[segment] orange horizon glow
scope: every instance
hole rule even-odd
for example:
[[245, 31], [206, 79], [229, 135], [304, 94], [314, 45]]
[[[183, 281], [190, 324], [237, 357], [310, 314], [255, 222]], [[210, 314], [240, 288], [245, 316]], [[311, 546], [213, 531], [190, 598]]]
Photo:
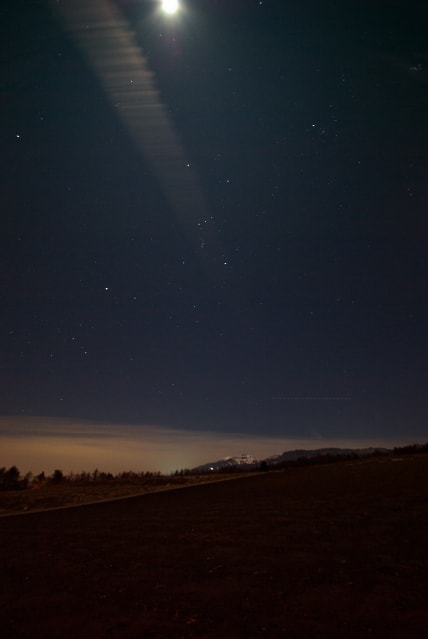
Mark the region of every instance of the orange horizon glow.
[[0, 467], [17, 466], [22, 474], [29, 472], [50, 474], [56, 469], [60, 469], [66, 474], [73, 472], [90, 472], [97, 468], [101, 471], [116, 473], [127, 471], [148, 471], [168, 474], [180, 469], [193, 467], [228, 457], [248, 453], [259, 459], [282, 453], [286, 450], [301, 449], [315, 449], [329, 447], [352, 448], [363, 448], [373, 446], [392, 447], [416, 442], [409, 437], [406, 441], [389, 441], [385, 439], [341, 439], [273, 437], [262, 437], [249, 434], [178, 430], [157, 425], [144, 424], [138, 425], [103, 423], [74, 419], [17, 416], [13, 417], [0, 417]]

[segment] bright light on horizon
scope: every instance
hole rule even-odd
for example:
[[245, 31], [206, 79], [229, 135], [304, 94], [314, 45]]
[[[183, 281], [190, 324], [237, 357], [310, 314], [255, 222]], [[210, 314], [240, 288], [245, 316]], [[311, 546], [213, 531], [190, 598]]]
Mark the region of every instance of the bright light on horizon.
[[345, 448], [388, 447], [426, 441], [426, 437], [387, 438], [365, 439], [355, 439], [337, 438], [333, 439], [306, 437], [299, 439], [285, 436], [264, 436], [248, 433], [178, 430], [154, 424], [137, 424], [93, 422], [78, 419], [20, 416], [0, 416], [0, 467], [16, 465], [23, 474], [30, 471], [36, 474], [42, 471], [50, 475], [57, 467], [66, 473], [86, 471], [95, 469], [115, 473], [126, 471], [159, 471], [166, 474], [182, 468], [190, 468], [236, 455], [243, 451], [250, 453], [257, 459], [279, 454], [287, 450], [333, 447]]
[[179, 8], [179, 4], [178, 0], [162, 0], [162, 10], [166, 13], [171, 15], [175, 13], [176, 13]]

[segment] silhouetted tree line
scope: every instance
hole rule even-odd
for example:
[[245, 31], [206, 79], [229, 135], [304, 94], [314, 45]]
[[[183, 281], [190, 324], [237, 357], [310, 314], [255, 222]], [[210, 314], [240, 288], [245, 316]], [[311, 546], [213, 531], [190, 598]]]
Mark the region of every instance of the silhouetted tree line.
[[163, 484], [168, 482], [168, 477], [163, 475], [159, 472], [144, 471], [140, 472], [129, 471], [121, 472], [115, 475], [109, 472], [102, 472], [96, 469], [91, 473], [84, 471], [80, 473], [72, 473], [65, 475], [61, 469], [55, 469], [51, 476], [46, 476], [44, 472], [34, 475], [30, 472], [23, 476], [15, 465], [7, 470], [4, 467], [0, 469], [0, 491], [15, 490], [21, 490], [35, 487], [46, 484], [79, 483], [79, 484], [92, 482], [111, 481], [135, 481], [141, 483], [150, 483]]
[[428, 453], [428, 443], [423, 444], [414, 444], [400, 447], [396, 447], [392, 450], [394, 454], [407, 455], [411, 455], [421, 453]]
[[365, 454], [363, 453], [352, 452], [340, 454], [326, 453], [321, 453], [317, 455], [309, 455], [277, 462], [268, 463], [264, 460], [257, 466], [253, 466], [239, 465], [209, 468], [195, 471], [188, 469], [184, 469], [175, 471], [175, 475], [186, 475], [199, 474], [203, 475], [222, 474], [233, 474], [245, 472], [255, 472], [273, 470], [283, 470], [287, 468], [329, 464], [350, 461], [384, 457], [392, 455], [413, 455], [423, 453], [428, 453], [428, 443], [424, 444], [416, 444], [400, 447], [396, 447], [388, 451], [382, 450], [374, 450]]
[[398, 454], [403, 455], [413, 455], [428, 452], [428, 443], [424, 444], [417, 444], [401, 447], [396, 447], [389, 451], [379, 450], [374, 450], [368, 453], [364, 454], [353, 452], [341, 454], [323, 453], [312, 456], [303, 456], [293, 460], [287, 460], [273, 465], [277, 469], [283, 469], [298, 466], [307, 466], [328, 464], [342, 462], [385, 457]]
[[[66, 475], [59, 469], [55, 469], [51, 476], [46, 477], [44, 471], [35, 476], [30, 472], [23, 476], [15, 465], [8, 469], [0, 467], [0, 491], [15, 490], [22, 490], [44, 484], [81, 483], [108, 481], [132, 481], [162, 485], [170, 482], [171, 477], [158, 472], [143, 471], [139, 472], [127, 471], [114, 474], [96, 469], [91, 473], [84, 471], [80, 473], [71, 473]], [[272, 469], [279, 470], [299, 466], [307, 466], [336, 463], [346, 461], [351, 461], [381, 457], [387, 457], [391, 455], [412, 455], [428, 453], [428, 443], [395, 447], [390, 451], [375, 450], [367, 454], [350, 453], [340, 454], [324, 453], [312, 456], [303, 456], [296, 459], [268, 464], [264, 461], [260, 465], [255, 467], [240, 465], [195, 471], [187, 468], [175, 471], [174, 477], [188, 477], [197, 475], [230, 474], [265, 471]]]
[[347, 461], [354, 461], [358, 459], [362, 459], [364, 457], [380, 456], [382, 454], [377, 452], [366, 456], [353, 453], [339, 454], [325, 453], [317, 455], [299, 457], [296, 459], [283, 461], [275, 464], [275, 468], [280, 469], [284, 469], [292, 467], [301, 467], [330, 464]]
[[22, 478], [18, 469], [16, 466], [12, 466], [7, 471], [5, 467], [0, 468], [0, 490], [18, 490], [26, 488], [28, 485], [28, 478], [26, 477]]

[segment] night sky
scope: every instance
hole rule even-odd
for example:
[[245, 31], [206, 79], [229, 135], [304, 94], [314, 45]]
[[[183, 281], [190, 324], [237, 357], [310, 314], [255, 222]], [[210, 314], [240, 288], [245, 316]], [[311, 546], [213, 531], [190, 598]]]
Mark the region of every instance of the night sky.
[[7, 1], [1, 12], [2, 107], [1, 130], [1, 415], [133, 425], [149, 424], [168, 429], [307, 439], [309, 443], [343, 439], [407, 441], [426, 438], [427, 397], [428, 13], [423, 2], [362, 0], [184, 0], [175, 15], [162, 14], [159, 1], [109, 0]]

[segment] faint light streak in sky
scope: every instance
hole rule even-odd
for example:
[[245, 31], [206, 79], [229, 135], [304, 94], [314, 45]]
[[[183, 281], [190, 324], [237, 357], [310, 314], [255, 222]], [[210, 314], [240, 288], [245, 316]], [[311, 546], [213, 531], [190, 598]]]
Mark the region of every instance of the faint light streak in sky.
[[280, 397], [282, 396], [277, 396], [272, 398], [273, 400], [280, 401], [352, 401], [352, 397], [348, 396], [286, 396]]
[[112, 106], [125, 125], [133, 142], [141, 153], [162, 186], [165, 194], [195, 252], [201, 256], [200, 247], [195, 227], [198, 218], [207, 215], [207, 207], [195, 173], [188, 156], [163, 103], [154, 76], [130, 26], [116, 5], [110, 0], [62, 0], [58, 7], [65, 27], [86, 58], [101, 83]]
[[233, 273], [233, 263], [227, 264], [227, 274], [219, 233], [211, 229], [209, 236], [201, 238], [198, 222], [202, 219], [213, 220], [198, 181], [196, 173], [163, 102], [154, 76], [129, 24], [117, 6], [110, 0], [63, 0], [54, 5], [71, 37], [83, 53], [102, 85], [110, 103], [126, 127], [132, 141], [143, 157], [161, 186], [166, 197], [193, 252], [198, 258], [207, 276], [216, 287], [225, 288], [225, 282], [232, 293], [228, 294], [228, 309], [251, 312], [248, 301], [242, 293], [239, 278]]

